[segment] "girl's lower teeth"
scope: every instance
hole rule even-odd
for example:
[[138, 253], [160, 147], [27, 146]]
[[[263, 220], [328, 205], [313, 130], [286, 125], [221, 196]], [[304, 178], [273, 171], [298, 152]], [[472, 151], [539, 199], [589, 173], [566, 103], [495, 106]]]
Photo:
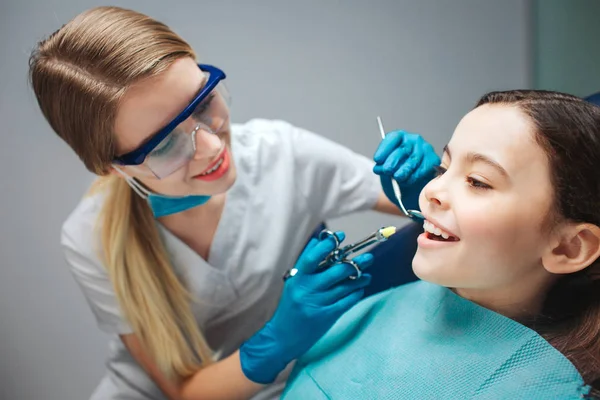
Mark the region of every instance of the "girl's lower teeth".
[[427, 232], [427, 238], [431, 240], [440, 241], [455, 241], [455, 238], [451, 237], [447, 238], [444, 238], [441, 236], [436, 235], [430, 232]]
[[428, 232], [427, 237], [428, 235], [428, 239], [433, 240], [440, 241], [444, 241], [447, 239], [445, 239], [440, 236], [438, 236], [432, 233]]

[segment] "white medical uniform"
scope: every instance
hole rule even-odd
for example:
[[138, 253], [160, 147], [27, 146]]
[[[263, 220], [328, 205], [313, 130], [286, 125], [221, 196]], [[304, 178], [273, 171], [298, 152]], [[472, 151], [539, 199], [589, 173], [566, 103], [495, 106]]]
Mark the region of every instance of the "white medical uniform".
[[[320, 222], [356, 211], [371, 209], [375, 204], [381, 190], [378, 177], [372, 173], [372, 161], [324, 138], [281, 121], [254, 119], [243, 125], [232, 125], [232, 152], [237, 168], [237, 180], [229, 191], [210, 251], [209, 259], [205, 260], [157, 223], [174, 269], [189, 282], [190, 291], [199, 301], [193, 305], [193, 311], [201, 330], [219, 358], [224, 358], [236, 351], [242, 343], [265, 324], [276, 309], [283, 284], [282, 277], [285, 271], [293, 266], [310, 235]], [[165, 399], [164, 395], [131, 356], [117, 335], [133, 333], [119, 308], [113, 288], [100, 258], [100, 239], [94, 229], [103, 200], [102, 192], [84, 198], [64, 223], [61, 241], [68, 263], [94, 314], [101, 330], [116, 337], [110, 342], [111, 353], [107, 362], [108, 372], [92, 396], [93, 400], [117, 400]], [[287, 372], [280, 375], [277, 381], [256, 395], [254, 399], [278, 399], [287, 377]]]

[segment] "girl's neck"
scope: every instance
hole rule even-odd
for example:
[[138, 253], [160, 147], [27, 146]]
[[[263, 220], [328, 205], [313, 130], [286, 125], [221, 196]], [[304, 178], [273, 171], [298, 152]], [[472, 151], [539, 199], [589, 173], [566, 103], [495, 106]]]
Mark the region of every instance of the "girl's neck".
[[462, 297], [489, 309], [512, 319], [517, 319], [538, 315], [542, 310], [546, 295], [556, 280], [556, 276], [549, 273], [540, 264], [539, 269], [534, 270], [526, 277], [520, 277], [514, 281], [501, 286], [493, 286], [482, 288], [454, 288], [453, 291]]

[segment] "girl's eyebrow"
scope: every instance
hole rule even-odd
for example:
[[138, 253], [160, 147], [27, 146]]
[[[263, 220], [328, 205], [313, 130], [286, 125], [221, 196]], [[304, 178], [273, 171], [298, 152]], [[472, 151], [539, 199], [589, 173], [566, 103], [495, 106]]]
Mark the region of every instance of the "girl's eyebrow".
[[[466, 157], [466, 160], [470, 163], [481, 162], [486, 164], [497, 170], [503, 176], [508, 179], [509, 177], [507, 172], [498, 162], [487, 156], [481, 153], [469, 152]], [[452, 159], [450, 150], [448, 145], [444, 145], [443, 152], [447, 154], [450, 159]]]

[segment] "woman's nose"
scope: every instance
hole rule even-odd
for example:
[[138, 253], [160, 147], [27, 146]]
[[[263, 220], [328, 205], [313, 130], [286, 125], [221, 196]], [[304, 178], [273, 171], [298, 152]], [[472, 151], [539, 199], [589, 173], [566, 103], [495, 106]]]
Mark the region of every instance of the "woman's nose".
[[220, 138], [209, 129], [205, 127], [200, 127], [192, 133], [192, 143], [194, 147], [194, 160], [199, 160], [216, 156], [222, 148], [222, 143]]

